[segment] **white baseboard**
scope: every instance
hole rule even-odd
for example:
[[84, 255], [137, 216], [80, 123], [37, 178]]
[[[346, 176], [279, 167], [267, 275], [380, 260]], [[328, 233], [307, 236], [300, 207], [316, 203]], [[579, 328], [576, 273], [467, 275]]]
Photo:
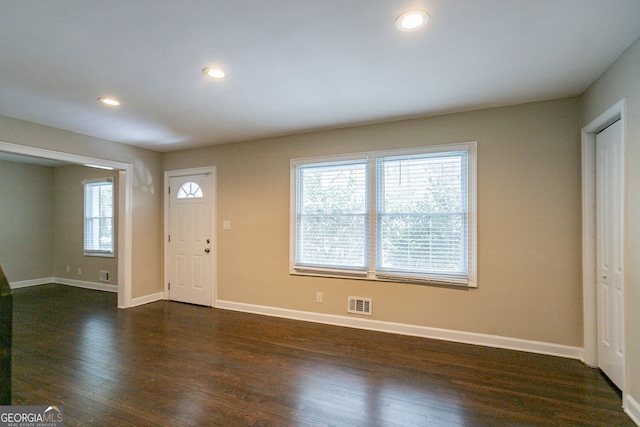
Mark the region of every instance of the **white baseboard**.
[[627, 393], [624, 398], [624, 409], [626, 414], [640, 427], [640, 404], [635, 400]]
[[16, 289], [47, 284], [55, 282], [55, 278], [51, 277], [47, 278], [43, 278], [28, 280], [14, 282], [10, 282], [10, 289]]
[[131, 304], [130, 308], [162, 300], [164, 299], [164, 292], [160, 292], [158, 293], [152, 294], [141, 297], [135, 298], [131, 300]]
[[[583, 360], [583, 349], [578, 347], [492, 335], [389, 322], [345, 316], [324, 314], [228, 301], [218, 300], [215, 305], [216, 308], [231, 310], [290, 319], [383, 332], [478, 345]], [[11, 283], [11, 289], [50, 283], [57, 283], [84, 288], [113, 292], [119, 291], [116, 285], [88, 282], [59, 278], [44, 278]], [[131, 301], [131, 307], [147, 304], [164, 299], [164, 292], [160, 292], [136, 298]], [[637, 424], [640, 417], [640, 405], [629, 395], [625, 400], [625, 408]]]
[[581, 360], [583, 356], [583, 349], [578, 347], [499, 336], [435, 328], [422, 326], [364, 319], [347, 316], [332, 315], [301, 311], [265, 306], [218, 300], [215, 306], [217, 308], [311, 322], [405, 335], [470, 344], [556, 356]]
[[[53, 283], [76, 287], [118, 293], [118, 286], [113, 284], [91, 282], [55, 277], [47, 277], [49, 278], [44, 278], [28, 280], [10, 283], [11, 289], [17, 289], [40, 285]], [[152, 294], [132, 299], [130, 307], [133, 307], [150, 303], [164, 299], [164, 292], [161, 292]]]
[[118, 286], [112, 284], [91, 282], [85, 281], [81, 281], [72, 279], [60, 278], [54, 277], [50, 283], [54, 283], [66, 285], [76, 287], [88, 289], [104, 291], [111, 292], [118, 292]]
[[118, 286], [113, 284], [91, 282], [55, 277], [46, 277], [48, 278], [43, 278], [21, 281], [10, 283], [11, 289], [16, 289], [53, 283], [88, 289], [112, 292], [118, 292]]

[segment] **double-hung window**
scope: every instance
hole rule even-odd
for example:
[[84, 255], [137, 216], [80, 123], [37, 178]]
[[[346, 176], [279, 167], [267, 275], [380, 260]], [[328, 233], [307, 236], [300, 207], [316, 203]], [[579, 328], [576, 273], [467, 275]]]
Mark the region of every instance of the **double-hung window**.
[[368, 267], [368, 230], [369, 226], [367, 169], [369, 164], [366, 159], [356, 159], [296, 165], [295, 172], [297, 189], [296, 214], [296, 229], [295, 256], [297, 269], [323, 270], [345, 274], [364, 273]]
[[104, 178], [100, 179], [83, 181], [84, 191], [84, 254], [91, 256], [114, 256], [114, 186], [112, 178]]
[[476, 142], [405, 150], [375, 152], [325, 158], [297, 159], [292, 161], [291, 273], [419, 283], [439, 283], [476, 287]]

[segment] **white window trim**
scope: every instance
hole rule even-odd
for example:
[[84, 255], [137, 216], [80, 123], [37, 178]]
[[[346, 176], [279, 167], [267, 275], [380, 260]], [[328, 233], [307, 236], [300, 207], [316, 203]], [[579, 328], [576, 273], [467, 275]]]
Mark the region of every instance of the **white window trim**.
[[[290, 161], [290, 247], [289, 273], [294, 275], [360, 279], [365, 280], [458, 286], [473, 288], [478, 287], [477, 276], [477, 141], [458, 143], [393, 150], [388, 150], [339, 155], [294, 159]], [[295, 259], [297, 236], [296, 218], [297, 210], [296, 166], [306, 164], [367, 159], [369, 166], [369, 180], [368, 184], [369, 196], [369, 245], [368, 252], [370, 269], [376, 265], [376, 243], [375, 234], [377, 217], [376, 206], [376, 170], [375, 163], [377, 158], [406, 155], [424, 154], [455, 151], [468, 151], [467, 163], [468, 179], [468, 272], [467, 277], [454, 278], [449, 277], [406, 275], [372, 271], [344, 270], [337, 269], [296, 266]]]
[[84, 242], [86, 238], [85, 234], [86, 220], [86, 185], [94, 183], [109, 182], [112, 184], [114, 193], [113, 195], [112, 218], [115, 227], [115, 211], [116, 195], [115, 193], [116, 189], [114, 179], [113, 177], [105, 177], [99, 178], [86, 179], [81, 182], [83, 187], [83, 252], [84, 256], [96, 257], [111, 258], [115, 258], [115, 249], [116, 245], [115, 238], [115, 228], [112, 232], [112, 251], [104, 250], [89, 250], [84, 247]]

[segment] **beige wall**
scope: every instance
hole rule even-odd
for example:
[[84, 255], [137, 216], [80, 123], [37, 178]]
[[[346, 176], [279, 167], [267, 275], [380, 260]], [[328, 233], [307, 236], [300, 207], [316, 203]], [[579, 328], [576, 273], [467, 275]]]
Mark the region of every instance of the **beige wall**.
[[52, 277], [53, 251], [53, 222], [54, 218], [53, 179], [53, 168], [4, 161], [0, 161], [0, 264], [10, 282]]
[[625, 297], [627, 370], [628, 380], [627, 391], [636, 402], [640, 402], [640, 231], [640, 223], [635, 219], [640, 217], [640, 170], [638, 166], [640, 162], [640, 40], [638, 40], [603, 74], [581, 98], [580, 126], [585, 126], [621, 99], [626, 98], [628, 111], [627, 145], [627, 234], [626, 238], [627, 256], [627, 271]]
[[[0, 263], [11, 282], [58, 277], [98, 283], [98, 270], [109, 270], [114, 278], [110, 283], [117, 284], [117, 259], [111, 258], [85, 257], [83, 253], [83, 189], [81, 181], [87, 178], [110, 176], [117, 176], [115, 172], [88, 168], [80, 166], [48, 167], [12, 162], [0, 161], [0, 243]], [[70, 272], [66, 272], [66, 265], [70, 266]], [[82, 273], [78, 274], [78, 267]]]
[[[568, 99], [435, 117], [209, 147], [165, 154], [163, 169], [169, 170], [216, 165], [217, 174], [218, 298], [222, 300], [346, 316], [347, 296], [373, 297], [373, 319], [378, 320], [489, 334], [575, 346], [582, 346], [580, 151], [577, 99]], [[342, 279], [293, 276], [288, 274], [289, 230], [289, 160], [294, 158], [459, 142], [478, 140], [478, 241], [479, 287], [475, 290], [461, 290], [427, 286]], [[315, 291], [324, 292], [324, 304], [315, 303]], [[222, 230], [222, 220], [231, 220], [231, 230]]]
[[[116, 191], [114, 197], [117, 202], [117, 175], [115, 171], [104, 170], [75, 165], [54, 168], [54, 189], [55, 211], [54, 243], [55, 251], [53, 263], [53, 273], [55, 277], [98, 283], [106, 283], [99, 281], [99, 270], [105, 270], [110, 272], [110, 279], [109, 284], [117, 284], [118, 271], [117, 266], [117, 258], [84, 256], [83, 244], [84, 234], [84, 188], [81, 182], [85, 179], [113, 177]], [[114, 233], [117, 239], [117, 220]], [[68, 265], [71, 271], [65, 271]], [[114, 209], [117, 213], [117, 204]], [[117, 249], [117, 241], [114, 245]]]
[[162, 155], [156, 152], [74, 133], [7, 117], [0, 115], [0, 141], [70, 153], [78, 155], [123, 162], [133, 164], [133, 181], [132, 203], [133, 207], [132, 240], [133, 249], [132, 282], [132, 298], [141, 297], [162, 291], [163, 234], [162, 229], [162, 176], [161, 169]]

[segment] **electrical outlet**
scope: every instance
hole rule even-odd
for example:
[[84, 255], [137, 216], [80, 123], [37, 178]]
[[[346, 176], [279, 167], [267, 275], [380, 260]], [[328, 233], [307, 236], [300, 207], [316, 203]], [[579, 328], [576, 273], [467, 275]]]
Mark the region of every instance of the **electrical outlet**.
[[82, 274], [82, 272], [81, 268], [78, 268], [77, 270], [77, 274], [80, 275]]
[[67, 273], [70, 272], [70, 265], [67, 265], [66, 267], [66, 271]]
[[323, 293], [321, 292], [316, 292], [316, 302], [318, 303], [322, 303], [323, 301]]

